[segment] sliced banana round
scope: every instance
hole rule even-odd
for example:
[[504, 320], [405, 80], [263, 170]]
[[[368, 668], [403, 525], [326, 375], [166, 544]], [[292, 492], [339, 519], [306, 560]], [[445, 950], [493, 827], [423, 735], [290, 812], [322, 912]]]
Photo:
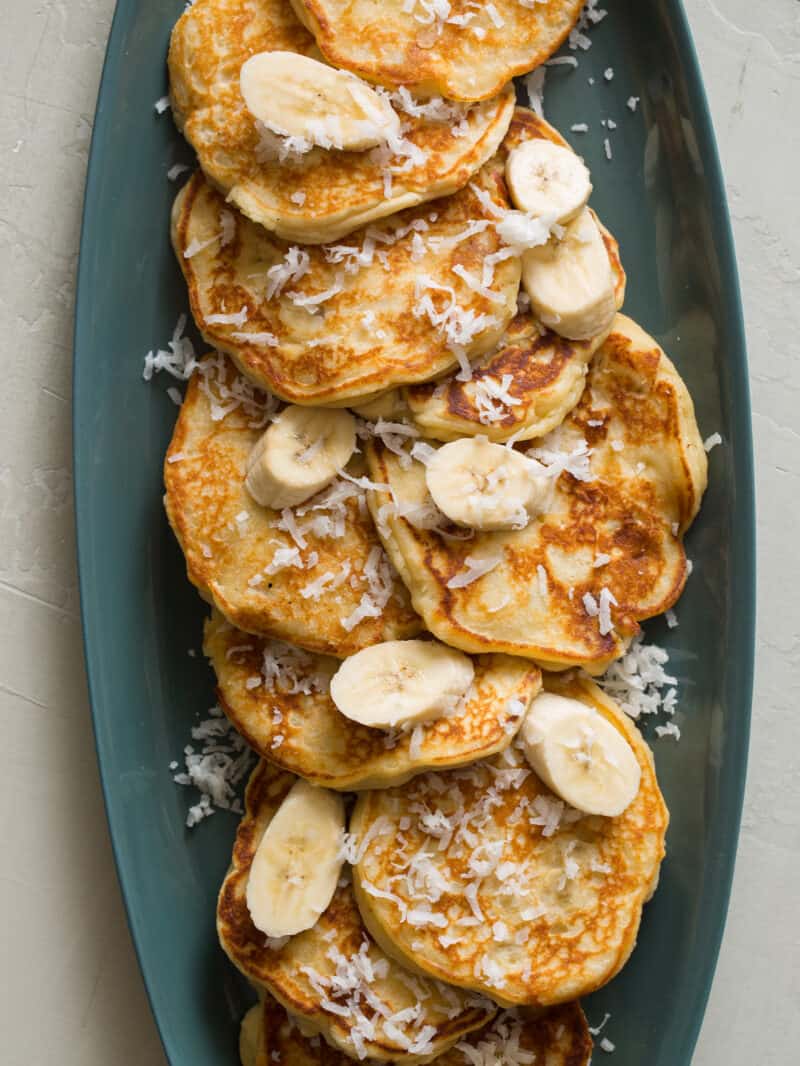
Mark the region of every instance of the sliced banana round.
[[345, 826], [345, 812], [343, 800], [339, 794], [315, 786], [299, 779], [290, 790], [264, 833], [253, 859], [246, 890], [246, 901], [254, 925], [268, 937], [290, 936], [313, 927], [330, 903], [336, 888], [343, 863], [341, 851]]
[[524, 720], [520, 735], [526, 757], [534, 771], [548, 787], [569, 805], [588, 814], [611, 816], [620, 815], [632, 802], [639, 790], [641, 770], [631, 747], [619, 731], [597, 711], [581, 701], [551, 693], [542, 693], [532, 702]]
[[343, 409], [326, 409], [288, 406], [278, 416], [254, 446], [247, 460], [245, 485], [250, 494], [260, 505], [277, 510], [298, 505], [314, 495], [330, 483], [340, 469], [344, 467], [354, 452], [356, 443], [356, 423], [351, 413]]
[[587, 203], [592, 191], [590, 172], [581, 159], [569, 149], [544, 139], [535, 139], [523, 142], [511, 151], [506, 162], [506, 178], [512, 200], [518, 209], [534, 216], [554, 216], [556, 222], [563, 224], [573, 219]]
[[542, 323], [567, 339], [584, 340], [599, 336], [609, 329], [616, 312], [614, 280], [608, 254], [599, 228], [591, 212], [585, 207], [565, 228], [562, 237], [552, 236], [546, 244], [526, 250], [522, 260], [522, 284], [530, 299], [533, 312]]
[[245, 104], [253, 116], [276, 134], [300, 138], [312, 145], [338, 149], [361, 150], [376, 146], [400, 134], [400, 120], [390, 104], [356, 76], [300, 54], [280, 51], [258, 53], [246, 60], [240, 71], [240, 88]]
[[441, 446], [429, 460], [426, 467], [427, 487], [436, 506], [452, 521], [460, 525], [481, 530], [523, 529], [533, 516], [545, 509], [551, 493], [551, 481], [541, 473], [541, 467], [517, 451], [491, 442], [484, 435], [456, 440]]
[[411, 726], [447, 715], [454, 711], [472, 683], [474, 675], [474, 665], [468, 656], [436, 641], [408, 640], [385, 642], [362, 650], [344, 661], [331, 681], [330, 694], [339, 711], [348, 718], [363, 725], [383, 729]]

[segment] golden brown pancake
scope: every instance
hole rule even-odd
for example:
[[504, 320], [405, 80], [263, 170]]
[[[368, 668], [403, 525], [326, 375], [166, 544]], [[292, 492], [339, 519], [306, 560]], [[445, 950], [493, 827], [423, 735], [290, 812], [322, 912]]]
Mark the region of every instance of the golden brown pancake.
[[[332, 65], [350, 70], [366, 79], [390, 87], [405, 86], [422, 95], [438, 94], [457, 100], [478, 100], [493, 96], [514, 76], [534, 69], [557, 50], [576, 21], [582, 5], [581, 0], [545, 0], [524, 4], [516, 0], [497, 0], [490, 6], [458, 0], [439, 6], [423, 0], [383, 0], [378, 5], [372, 0], [291, 0], [296, 12], [313, 33], [323, 54]], [[444, 18], [435, 18], [437, 7], [447, 10]]]
[[[391, 488], [369, 494], [381, 537], [428, 629], [444, 642], [470, 652], [499, 651], [531, 657], [547, 669], [579, 665], [600, 673], [639, 631], [639, 621], [665, 611], [679, 598], [688, 572], [681, 539], [697, 512], [706, 485], [707, 465], [690, 395], [673, 365], [654, 340], [628, 318], [617, 315], [611, 334], [594, 357], [580, 402], [553, 434], [522, 449], [564, 471], [554, 480], [550, 504], [522, 530], [471, 533], [450, 525], [444, 518], [421, 529], [414, 514], [402, 518], [397, 506], [431, 512], [422, 462], [404, 463], [378, 440], [371, 442], [368, 457], [372, 479]], [[484, 575], [460, 588], [458, 583], [474, 569], [469, 559], [489, 568]]]
[[[277, 405], [244, 380], [224, 355], [206, 356], [189, 382], [164, 465], [165, 505], [169, 521], [183, 550], [190, 582], [236, 627], [326, 654], [345, 656], [378, 641], [413, 636], [421, 626], [410, 606], [406, 592], [385, 558], [364, 501], [363, 490], [342, 478], [301, 507], [277, 513], [257, 504], [244, 487], [246, 459]], [[361, 474], [357, 455], [347, 470]]]
[[421, 772], [466, 764], [503, 750], [512, 740], [532, 699], [541, 689], [541, 674], [530, 662], [509, 656], [480, 656], [475, 659], [475, 680], [460, 712], [419, 726], [417, 731], [392, 734], [356, 723], [340, 713], [329, 694], [329, 679], [340, 663], [328, 657], [299, 652], [240, 632], [216, 614], [206, 622], [204, 650], [217, 675], [219, 700], [229, 719], [260, 755], [317, 785], [340, 790], [386, 787], [403, 782]]
[[[590, 359], [608, 335], [608, 330], [586, 341], [566, 339], [545, 328], [528, 309], [518, 312], [494, 351], [473, 363], [472, 380], [464, 381], [455, 373], [441, 380], [405, 387], [398, 403], [424, 434], [436, 440], [447, 441], [482, 432], [493, 441], [526, 440], [543, 436], [559, 425], [581, 397]], [[558, 131], [528, 109], [517, 108], [510, 128], [496, 158], [504, 162], [510, 149], [527, 140], [546, 139], [566, 148], [571, 148]], [[604, 240], [615, 281], [616, 306], [619, 311], [624, 301], [626, 278], [615, 239], [596, 218]], [[508, 402], [498, 398], [497, 386], [501, 386], [500, 394], [511, 398]]]
[[514, 106], [513, 87], [507, 86], [499, 95], [444, 121], [401, 113], [406, 139], [419, 154], [402, 158], [382, 150], [355, 152], [316, 148], [297, 159], [277, 159], [268, 137], [245, 106], [239, 87], [239, 71], [244, 61], [255, 53], [280, 50], [313, 56], [316, 51], [312, 35], [298, 22], [287, 0], [198, 0], [182, 14], [173, 31], [169, 54], [170, 90], [174, 120], [194, 149], [207, 176], [245, 215], [288, 240], [316, 243], [335, 240], [367, 222], [459, 190], [494, 152], [506, 131]]
[[[352, 874], [356, 898], [367, 928], [386, 951], [421, 972], [486, 994], [499, 1003], [548, 1006], [586, 995], [608, 982], [626, 962], [634, 946], [643, 907], [662, 858], [668, 814], [657, 784], [651, 750], [625, 714], [585, 675], [545, 676], [545, 690], [583, 701], [603, 715], [629, 742], [642, 771], [639, 793], [627, 809], [616, 818], [586, 815], [566, 808], [534, 774], [517, 745], [490, 760], [444, 774], [426, 774], [398, 788], [360, 794], [350, 825], [357, 840], [370, 840]], [[414, 910], [414, 924], [404, 920]]]
[[[470, 1034], [435, 1060], [438, 1066], [474, 1066], [477, 1062], [498, 1066], [517, 1062], [541, 1066], [588, 1066], [592, 1051], [592, 1041], [583, 1011], [578, 1003], [570, 1003], [543, 1013], [521, 1009], [505, 1011], [486, 1027]], [[296, 1023], [271, 996], [266, 995], [260, 1005], [254, 1008], [252, 1015], [256, 1041], [252, 1056], [242, 1059], [243, 1066], [268, 1066], [278, 1062], [286, 1066], [347, 1066], [352, 1060], [317, 1037], [305, 1037]]]
[[[483, 167], [469, 187], [429, 205], [404, 211], [382, 224], [362, 227], [338, 245], [293, 246], [226, 206], [224, 198], [198, 171], [180, 192], [173, 208], [172, 242], [187, 282], [193, 316], [206, 341], [231, 355], [248, 378], [293, 403], [340, 405], [394, 385], [427, 380], [452, 368], [457, 362], [452, 341], [419, 305], [430, 284], [435, 310], [440, 311], [452, 299], [473, 324], [460, 340], [465, 358], [475, 358], [495, 345], [516, 311], [521, 268], [518, 256], [498, 263], [488, 292], [473, 292], [461, 274], [479, 278], [484, 258], [504, 247], [491, 217], [473, 189], [476, 185], [498, 210], [510, 207], [502, 174], [503, 159], [496, 157]], [[275, 273], [299, 263], [298, 273], [279, 284]], [[227, 215], [229, 230], [223, 243], [219, 219]], [[305, 305], [315, 295], [332, 294], [319, 305]]]
[[[326, 911], [311, 930], [277, 941], [267, 939], [252, 923], [245, 896], [250, 867], [259, 843], [278, 807], [297, 779], [263, 761], [254, 770], [245, 795], [246, 812], [238, 828], [231, 867], [223, 883], [218, 900], [217, 929], [221, 945], [235, 966], [256, 985], [265, 989], [309, 1031], [321, 1033], [326, 1041], [352, 1057], [409, 1063], [426, 1062], [484, 1024], [494, 1015], [492, 1005], [477, 997], [429, 979], [410, 975], [398, 964], [390, 961], [364, 930], [349, 884], [341, 884]], [[393, 1029], [385, 1019], [411, 1008], [410, 1015], [395, 1017]]]

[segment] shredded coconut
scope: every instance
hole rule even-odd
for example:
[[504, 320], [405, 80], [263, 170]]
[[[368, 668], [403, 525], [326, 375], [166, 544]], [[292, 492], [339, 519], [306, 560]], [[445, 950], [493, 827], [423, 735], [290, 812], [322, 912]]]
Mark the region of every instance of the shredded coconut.
[[[220, 808], [239, 814], [243, 813], [239, 788], [255, 761], [255, 757], [245, 741], [224, 716], [220, 707], [216, 706], [209, 710], [207, 717], [191, 728], [192, 740], [203, 742], [199, 752], [190, 744], [184, 748], [185, 771], [173, 774], [173, 779], [178, 785], [197, 788], [201, 796], [197, 803], [190, 806], [185, 823], [190, 829]], [[170, 764], [170, 770], [177, 769], [178, 763], [174, 761]]]
[[480, 559], [467, 555], [464, 561], [465, 565], [464, 569], [449, 579], [446, 588], [451, 589], [459, 589], [471, 584], [478, 580], [497, 567], [503, 560], [503, 553], [497, 556]]

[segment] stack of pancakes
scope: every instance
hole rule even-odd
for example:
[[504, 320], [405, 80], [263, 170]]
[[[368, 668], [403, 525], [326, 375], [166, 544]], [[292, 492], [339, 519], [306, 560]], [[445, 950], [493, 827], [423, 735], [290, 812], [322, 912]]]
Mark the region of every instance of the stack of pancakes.
[[[580, 0], [499, 0], [487, 5], [451, 0], [195, 0], [174, 28], [169, 57], [172, 111], [200, 164], [175, 201], [171, 235], [198, 328], [211, 349], [189, 382], [165, 464], [166, 512], [183, 551], [189, 578], [211, 607], [204, 638], [223, 710], [259, 756], [217, 910], [221, 946], [260, 995], [241, 1027], [243, 1064], [372, 1061], [586, 1065], [593, 1046], [577, 1000], [614, 977], [634, 947], [643, 905], [655, 889], [668, 818], [648, 746], [634, 725], [591, 680], [624, 653], [643, 621], [672, 607], [689, 572], [682, 542], [706, 487], [706, 460], [688, 391], [669, 358], [637, 324], [617, 312], [592, 336], [567, 336], [544, 324], [521, 287], [524, 255], [500, 224], [515, 212], [505, 173], [510, 154], [531, 140], [569, 146], [542, 118], [515, 104], [512, 78], [541, 64], [563, 41], [580, 13]], [[239, 70], [251, 56], [278, 51], [324, 62], [380, 89], [398, 113], [407, 154], [314, 145], [300, 154], [265, 151], [264, 128], [242, 98]], [[346, 796], [351, 843], [337, 888], [315, 925], [288, 937], [267, 936], [253, 921], [246, 890], [259, 843], [297, 778]], [[612, 817], [570, 810], [528, 765], [520, 738], [526, 712], [543, 691], [583, 703], [625, 738], [641, 771], [638, 793], [622, 813]], [[469, 655], [474, 677], [457, 711], [394, 734], [343, 715], [329, 689], [342, 660], [382, 642], [432, 638]], [[552, 482], [546, 504], [528, 521], [506, 528], [466, 529], [432, 505], [425, 462], [447, 443], [481, 436], [546, 466]], [[259, 503], [246, 483], [253, 450], [287, 405], [354, 412], [359, 445], [326, 487], [294, 507]], [[607, 257], [616, 312], [624, 303], [625, 277], [616, 242], [592, 213]]]

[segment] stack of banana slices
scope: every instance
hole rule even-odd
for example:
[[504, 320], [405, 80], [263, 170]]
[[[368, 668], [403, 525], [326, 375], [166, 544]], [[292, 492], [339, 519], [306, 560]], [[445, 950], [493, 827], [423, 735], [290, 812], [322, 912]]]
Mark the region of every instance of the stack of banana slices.
[[164, 467], [166, 512], [186, 558], [187, 575], [211, 608], [204, 640], [224, 712], [259, 756], [216, 911], [221, 946], [259, 994], [242, 1027], [242, 1063], [500, 1063], [587, 1066], [593, 1045], [578, 1000], [613, 978], [632, 953], [644, 904], [656, 888], [668, 818], [647, 743], [619, 707], [591, 680], [625, 652], [643, 620], [673, 607], [689, 573], [682, 542], [706, 489], [706, 461], [689, 392], [664, 351], [622, 313], [626, 279], [616, 242], [589, 206], [593, 180], [584, 162], [543, 118], [514, 104], [513, 77], [540, 64], [559, 46], [580, 13], [575, 0], [469, 2], [290, 0], [195, 0], [174, 28], [169, 58], [172, 109], [200, 164], [175, 201], [171, 234], [197, 326], [210, 347], [190, 380]]

